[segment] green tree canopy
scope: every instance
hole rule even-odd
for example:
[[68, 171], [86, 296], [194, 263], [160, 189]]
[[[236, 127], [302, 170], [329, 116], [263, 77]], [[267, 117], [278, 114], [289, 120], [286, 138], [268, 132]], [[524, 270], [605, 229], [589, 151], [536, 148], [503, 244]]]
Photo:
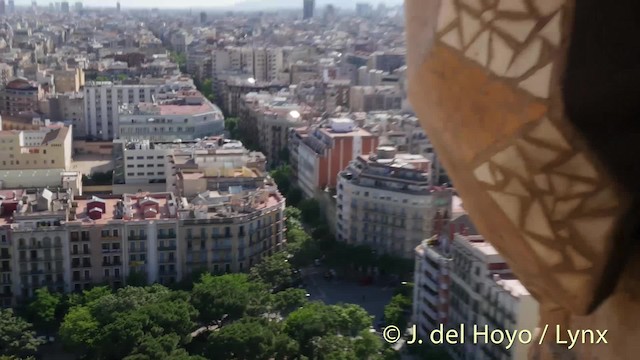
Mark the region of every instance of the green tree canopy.
[[180, 347], [180, 337], [175, 334], [169, 334], [156, 337], [147, 334], [143, 336], [132, 352], [132, 354], [124, 358], [124, 360], [205, 360], [205, 358], [203, 357], [191, 355], [184, 349]]
[[195, 284], [192, 293], [192, 301], [194, 305], [200, 312], [200, 318], [204, 323], [209, 324], [222, 320], [223, 316], [227, 316], [229, 320], [239, 319], [247, 314], [264, 312], [266, 309], [268, 293], [264, 284], [250, 281], [248, 275], [244, 274], [230, 274], [219, 276], [214, 276], [210, 274], [204, 274], [201, 278], [199, 282]]
[[223, 327], [218, 331], [211, 334], [208, 339], [209, 345], [207, 349], [207, 357], [211, 359], [215, 358], [226, 359], [251, 360], [267, 360], [273, 358], [276, 352], [276, 343], [277, 331], [273, 325], [266, 319], [254, 318], [244, 318]]
[[411, 310], [412, 304], [411, 298], [407, 296], [400, 294], [396, 294], [391, 300], [389, 304], [385, 306], [384, 313], [384, 319], [387, 324], [392, 324], [397, 326], [403, 331], [405, 330], [408, 324], [408, 312]]
[[58, 294], [49, 292], [48, 288], [40, 288], [35, 291], [35, 298], [28, 306], [28, 312], [34, 323], [38, 328], [48, 332], [54, 331], [58, 323], [57, 314], [62, 302], [62, 297]]
[[36, 338], [36, 334], [32, 329], [32, 325], [23, 319], [15, 315], [12, 309], [0, 309], [0, 355], [4, 356], [21, 358], [31, 356], [35, 354], [42, 341]]
[[289, 286], [293, 280], [292, 273], [293, 269], [287, 258], [287, 253], [280, 252], [264, 259], [259, 263], [253, 266], [250, 271], [250, 278], [253, 280], [262, 282], [271, 287], [271, 289], [281, 290]]
[[367, 312], [359, 306], [354, 304], [344, 305], [327, 305], [317, 302], [311, 302], [297, 310], [293, 311], [285, 320], [284, 325], [285, 332], [299, 343], [303, 354], [308, 356], [313, 353], [312, 339], [337, 334], [345, 336], [351, 336], [351, 334], [357, 334], [364, 330], [369, 328], [371, 323], [371, 318]]
[[295, 289], [291, 288], [279, 292], [273, 295], [274, 308], [281, 313], [285, 314], [295, 310], [296, 309], [307, 304], [306, 290], [300, 289]]
[[[122, 359], [130, 355], [143, 356], [148, 353], [138, 351], [140, 346], [150, 337], [159, 338], [166, 335], [171, 335], [171, 339], [178, 339], [179, 344], [183, 345], [190, 342], [190, 334], [197, 326], [195, 322], [199, 312], [188, 302], [189, 294], [179, 291], [172, 291], [160, 285], [146, 287], [124, 287], [114, 293], [99, 291], [95, 293], [85, 292], [84, 297], [91, 297], [101, 294], [101, 296], [90, 300], [84, 299], [77, 305], [73, 306], [65, 317], [60, 329], [60, 335], [66, 345], [78, 350], [81, 350], [95, 358], [102, 359]], [[165, 338], [162, 343], [165, 344], [169, 338]]]

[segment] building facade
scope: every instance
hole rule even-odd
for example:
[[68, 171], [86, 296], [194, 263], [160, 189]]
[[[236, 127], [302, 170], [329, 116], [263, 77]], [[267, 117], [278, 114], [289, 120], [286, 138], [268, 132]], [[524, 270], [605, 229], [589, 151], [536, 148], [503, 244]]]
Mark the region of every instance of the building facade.
[[388, 85], [382, 86], [351, 86], [349, 99], [350, 109], [353, 112], [366, 112], [388, 110], [397, 110], [402, 109], [403, 95], [401, 90], [398, 86]]
[[451, 327], [458, 327], [461, 323], [471, 330], [466, 333], [465, 343], [448, 347], [449, 354], [456, 360], [517, 359], [527, 358], [529, 345], [516, 341], [509, 350], [504, 344], [496, 344], [489, 341], [482, 341], [473, 344], [473, 329], [476, 325], [481, 331], [498, 329], [511, 332], [528, 330], [533, 334], [538, 324], [539, 307], [536, 300], [513, 275], [505, 261], [498, 253], [492, 245], [485, 241], [481, 235], [472, 235], [456, 234], [451, 245], [451, 254], [452, 260], [450, 309], [448, 322]]
[[176, 93], [164, 94], [157, 94], [153, 101], [139, 103], [133, 106], [123, 105], [118, 116], [118, 138], [125, 140], [147, 140], [163, 142], [172, 141], [193, 140], [207, 136], [221, 134], [224, 129], [224, 118], [220, 109], [195, 90], [183, 90]]
[[331, 119], [329, 126], [323, 127], [303, 128], [295, 129], [293, 134], [294, 140], [290, 151], [295, 152], [292, 156], [296, 164], [296, 175], [299, 184], [306, 196], [313, 197], [318, 190], [322, 191], [327, 188], [336, 189], [338, 174], [354, 159], [361, 155], [374, 153], [378, 145], [378, 138], [367, 131], [356, 127], [352, 119], [342, 118], [340, 119]]
[[159, 91], [158, 85], [127, 85], [115, 84], [111, 82], [88, 82], [84, 89], [84, 102], [86, 131], [88, 136], [102, 140], [111, 140], [117, 137], [119, 133], [119, 115], [120, 107], [124, 104], [135, 104], [143, 102], [148, 103], [152, 102], [152, 96], [155, 96]]
[[434, 218], [439, 217], [447, 217], [451, 214], [452, 198], [452, 190], [432, 187], [429, 178], [430, 162], [420, 155], [398, 154], [394, 147], [379, 147], [376, 154], [358, 156], [338, 175], [337, 200], [337, 239], [355, 245], [367, 245], [381, 253], [387, 253], [408, 258], [414, 257], [414, 248], [425, 239], [434, 235]]
[[39, 110], [39, 101], [43, 98], [44, 92], [38, 83], [32, 82], [22, 78], [16, 78], [16, 79], [9, 81], [0, 93], [0, 114], [17, 115], [23, 112], [33, 112]]
[[72, 127], [68, 127], [60, 125], [46, 127], [42, 127], [38, 130], [26, 130], [20, 131], [14, 130], [0, 131], [0, 170], [56, 169], [71, 169], [72, 151]]
[[199, 194], [193, 197], [181, 197], [169, 192], [126, 194], [101, 198], [76, 196], [71, 192], [56, 192], [48, 190], [0, 190], [0, 305], [10, 306], [33, 296], [36, 289], [46, 287], [53, 291], [66, 292], [81, 291], [97, 284], [107, 283], [115, 287], [126, 285], [131, 276], [152, 283], [170, 284], [178, 281], [192, 272], [203, 269], [219, 273], [244, 271], [257, 262], [281, 249], [284, 244], [284, 199], [273, 184], [264, 184], [260, 187], [242, 192]]

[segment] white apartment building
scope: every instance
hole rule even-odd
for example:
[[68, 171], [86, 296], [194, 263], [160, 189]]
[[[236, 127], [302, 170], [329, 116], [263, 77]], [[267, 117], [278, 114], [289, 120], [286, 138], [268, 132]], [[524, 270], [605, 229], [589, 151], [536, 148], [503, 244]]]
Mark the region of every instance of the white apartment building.
[[268, 82], [281, 79], [279, 73], [283, 72], [285, 62], [283, 49], [279, 47], [274, 48], [256, 47], [226, 47], [226, 48], [213, 50], [212, 55], [212, 77], [214, 82], [218, 80], [220, 72], [235, 71], [250, 75], [258, 82]]
[[118, 119], [118, 135], [120, 139], [133, 141], [140, 140], [149, 140], [157, 142], [164, 142], [188, 140], [194, 140], [208, 136], [221, 134], [224, 130], [224, 117], [220, 109], [205, 98], [197, 90], [182, 90], [174, 93], [158, 94], [152, 102], [142, 102], [132, 106], [122, 105]]
[[87, 83], [84, 89], [85, 120], [87, 136], [102, 140], [110, 140], [116, 138], [119, 133], [119, 113], [120, 107], [124, 104], [137, 104], [141, 102], [151, 103], [154, 97], [160, 90], [159, 86], [155, 85], [128, 85], [116, 84], [107, 81], [105, 82], [91, 82]]
[[482, 360], [497, 359], [501, 360], [512, 359], [516, 360], [526, 358], [529, 346], [516, 341], [510, 349], [506, 349], [506, 344], [496, 344], [484, 340], [474, 343], [473, 332], [474, 326], [478, 326], [483, 332], [486, 325], [490, 331], [497, 329], [510, 332], [528, 330], [533, 334], [538, 322], [538, 303], [519, 281], [514, 277], [505, 261], [492, 245], [485, 241], [481, 235], [471, 235], [455, 234], [451, 249], [451, 294], [448, 326], [455, 328], [463, 324], [467, 327], [465, 344], [448, 346], [449, 354], [456, 360]]
[[425, 239], [432, 236], [434, 219], [439, 216], [450, 216], [452, 204], [452, 190], [432, 187], [429, 180], [430, 162], [420, 155], [406, 154], [398, 154], [394, 147], [380, 146], [375, 154], [357, 156], [338, 177], [337, 196], [337, 240], [357, 245], [366, 244], [381, 253], [388, 253], [409, 258], [414, 256], [415, 247]]
[[159, 191], [175, 191], [175, 173], [182, 169], [212, 168], [241, 168], [245, 166], [265, 171], [265, 158], [262, 153], [249, 151], [238, 141], [214, 137], [210, 137], [197, 141], [155, 142], [147, 140], [138, 141], [114, 140], [114, 152], [116, 156], [114, 179], [114, 192], [119, 194], [138, 191], [140, 189]]
[[161, 146], [156, 146], [148, 140], [136, 142], [125, 142], [121, 140], [115, 140], [121, 142], [123, 146], [123, 165], [125, 184], [145, 186], [150, 183], [154, 183], [165, 184], [168, 175], [166, 171], [168, 161], [167, 157], [171, 152], [170, 148]]

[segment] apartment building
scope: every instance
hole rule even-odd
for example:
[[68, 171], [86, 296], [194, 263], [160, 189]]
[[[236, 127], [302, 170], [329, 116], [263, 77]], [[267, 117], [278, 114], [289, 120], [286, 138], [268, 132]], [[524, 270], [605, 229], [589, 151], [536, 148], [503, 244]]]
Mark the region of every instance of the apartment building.
[[329, 126], [317, 126], [308, 129], [304, 128], [294, 129], [292, 133], [294, 146], [290, 148], [296, 163], [296, 176], [300, 185], [306, 196], [313, 197], [318, 190], [322, 191], [328, 188], [336, 189], [338, 175], [351, 161], [361, 155], [374, 153], [378, 145], [378, 138], [367, 131], [355, 126], [353, 120], [346, 118], [329, 119]]
[[[149, 193], [145, 192], [109, 196], [101, 198], [76, 196], [70, 191], [48, 190], [0, 190], [0, 305], [9, 306], [34, 295], [35, 290], [42, 287], [61, 292], [81, 291], [97, 284], [107, 283], [115, 287], [126, 285], [128, 275], [139, 274], [149, 283], [172, 284], [190, 272], [204, 268], [216, 272], [246, 271], [253, 264], [281, 249], [286, 240], [284, 236], [284, 215], [285, 199], [278, 193], [276, 185], [269, 182], [255, 170], [253, 177], [247, 176], [243, 186], [236, 186], [238, 175], [218, 177], [219, 191], [194, 193], [187, 191], [180, 197], [168, 192]], [[187, 184], [185, 189], [193, 189]]]
[[472, 235], [478, 234], [465, 211], [461, 207], [460, 197], [454, 196], [452, 200], [452, 210], [449, 218], [446, 214], [437, 214], [433, 221], [433, 236], [422, 241], [415, 249], [415, 261], [413, 305], [412, 319], [416, 327], [418, 336], [427, 337], [434, 330], [439, 328], [441, 324], [448, 325], [451, 296], [451, 287], [452, 255], [451, 244], [455, 234]]
[[48, 126], [44, 126], [37, 130], [10, 130], [0, 131], [0, 170], [56, 169], [67, 170], [71, 168], [72, 144], [72, 127], [60, 125], [52, 125]]
[[114, 193], [123, 193], [135, 191], [141, 188], [158, 191], [175, 191], [175, 175], [180, 168], [194, 169], [221, 166], [236, 168], [245, 166], [265, 171], [266, 159], [262, 153], [249, 151], [238, 141], [225, 139], [220, 137], [207, 137], [203, 140], [193, 141], [165, 142], [153, 142], [148, 140], [138, 141], [114, 140], [114, 151], [117, 155], [116, 159], [114, 177]]
[[386, 85], [382, 86], [355, 86], [351, 87], [349, 96], [350, 106], [350, 111], [355, 112], [366, 112], [386, 110], [402, 109], [403, 95], [401, 90], [398, 86], [392, 85]]
[[61, 122], [70, 122], [73, 126], [73, 139], [83, 139], [87, 136], [84, 112], [84, 99], [82, 93], [64, 93], [62, 94], [58, 94], [48, 97], [49, 110], [48, 113], [52, 121]]
[[238, 116], [241, 100], [245, 94], [255, 92], [255, 93], [264, 92], [274, 93], [286, 88], [287, 87], [284, 83], [276, 81], [268, 82], [264, 82], [258, 81], [254, 78], [249, 78], [245, 76], [230, 76], [225, 79], [220, 87], [219, 97], [220, 99], [220, 103], [227, 116]]
[[5, 86], [7, 85], [14, 76], [14, 73], [13, 68], [11, 65], [4, 63], [0, 63], [0, 86], [4, 87]]
[[[539, 310], [537, 301], [533, 297], [513, 275], [505, 261], [491, 244], [485, 241], [481, 235], [473, 235], [455, 234], [451, 249], [451, 293], [449, 319], [449, 324], [454, 327], [464, 324], [469, 330], [478, 325], [483, 332], [486, 326], [489, 331], [497, 329], [510, 332], [528, 330], [533, 334], [537, 326]], [[482, 341], [478, 344], [473, 342], [473, 331], [467, 331], [464, 344], [447, 347], [449, 353], [455, 360], [519, 359], [526, 358], [529, 345], [517, 342], [508, 350], [505, 345]]]
[[147, 140], [163, 142], [172, 141], [193, 140], [207, 136], [221, 134], [224, 129], [224, 118], [219, 108], [208, 100], [199, 92], [195, 90], [181, 90], [174, 93], [156, 94], [153, 101], [139, 103], [131, 106], [123, 105], [120, 110], [118, 118], [118, 135], [120, 139], [133, 141], [140, 140]]
[[[245, 271], [255, 264], [261, 261], [263, 257], [269, 256], [282, 249], [286, 240], [284, 233], [284, 214], [285, 200], [277, 191], [275, 184], [264, 185], [264, 176], [257, 171], [245, 168], [217, 173], [204, 171], [179, 173], [179, 189], [191, 202], [179, 213], [181, 226], [181, 243], [187, 246], [181, 257], [187, 272], [202, 268], [215, 272], [232, 272]], [[217, 190], [204, 190], [203, 184], [217, 184]]]
[[452, 206], [452, 190], [432, 187], [429, 180], [430, 162], [421, 155], [398, 153], [394, 147], [382, 146], [377, 149], [377, 153], [357, 156], [338, 176], [337, 197], [337, 239], [355, 245], [367, 245], [381, 253], [387, 253], [408, 258], [413, 258], [415, 247], [425, 239], [434, 235], [434, 219], [439, 216], [450, 216]]
[[68, 258], [68, 234], [62, 222], [66, 220], [66, 212], [70, 193], [45, 189], [39, 192], [32, 190], [23, 190], [3, 191], [2, 212], [3, 216], [9, 216], [2, 219], [3, 225], [8, 231], [13, 266], [11, 277], [12, 294], [18, 297], [31, 297], [38, 288], [45, 286], [57, 291], [67, 291], [69, 269]]
[[75, 93], [79, 92], [81, 88], [85, 85], [85, 75], [83, 69], [79, 68], [67, 68], [53, 71], [55, 88], [57, 93]]
[[394, 51], [377, 51], [371, 54], [368, 61], [368, 68], [371, 69], [380, 70], [387, 73], [393, 73], [397, 69], [405, 65], [406, 59], [406, 50], [396, 50]]
[[17, 115], [23, 112], [31, 112], [39, 110], [39, 101], [44, 97], [44, 92], [42, 88], [38, 83], [30, 81], [24, 78], [15, 78], [7, 83], [5, 87], [0, 92], [0, 114]]
[[263, 93], [249, 93], [243, 96], [240, 108], [238, 130], [247, 136], [250, 141], [264, 151], [269, 165], [273, 168], [281, 164], [282, 151], [286, 149], [291, 128], [298, 128], [309, 124], [303, 118], [309, 118], [306, 107], [290, 100], [290, 94], [281, 92], [277, 94]]
[[88, 136], [102, 140], [111, 140], [117, 137], [119, 133], [119, 115], [120, 107], [124, 104], [152, 103], [152, 97], [158, 93], [160, 89], [157, 85], [130, 85], [116, 84], [106, 81], [104, 82], [88, 82], [84, 89], [84, 102], [86, 131]]
[[219, 79], [219, 74], [228, 71], [237, 71], [254, 79], [258, 82], [269, 82], [281, 79], [280, 74], [284, 71], [285, 55], [283, 48], [279, 47], [234, 47], [230, 46], [222, 49], [214, 49], [211, 56], [212, 60], [212, 78], [215, 80]]

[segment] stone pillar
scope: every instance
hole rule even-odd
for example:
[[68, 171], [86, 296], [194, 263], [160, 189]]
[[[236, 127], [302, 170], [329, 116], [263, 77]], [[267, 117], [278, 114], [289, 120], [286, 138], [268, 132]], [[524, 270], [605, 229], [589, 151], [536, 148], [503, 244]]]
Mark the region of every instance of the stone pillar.
[[[634, 156], [640, 149], [640, 102], [637, 98], [637, 87], [640, 82], [640, 49], [633, 40], [640, 32], [639, 3], [629, 0], [607, 3], [591, 0], [406, 0], [409, 98], [478, 230], [500, 251], [518, 277], [541, 304], [539, 337], [548, 324], [543, 345], [531, 347], [530, 359], [629, 359], [637, 357], [633, 350], [640, 350], [640, 253], [637, 245], [640, 239], [640, 161]], [[593, 345], [589, 335], [572, 349], [560, 342], [568, 339], [567, 331], [591, 330], [594, 334]], [[596, 332], [605, 332], [606, 345]]]

